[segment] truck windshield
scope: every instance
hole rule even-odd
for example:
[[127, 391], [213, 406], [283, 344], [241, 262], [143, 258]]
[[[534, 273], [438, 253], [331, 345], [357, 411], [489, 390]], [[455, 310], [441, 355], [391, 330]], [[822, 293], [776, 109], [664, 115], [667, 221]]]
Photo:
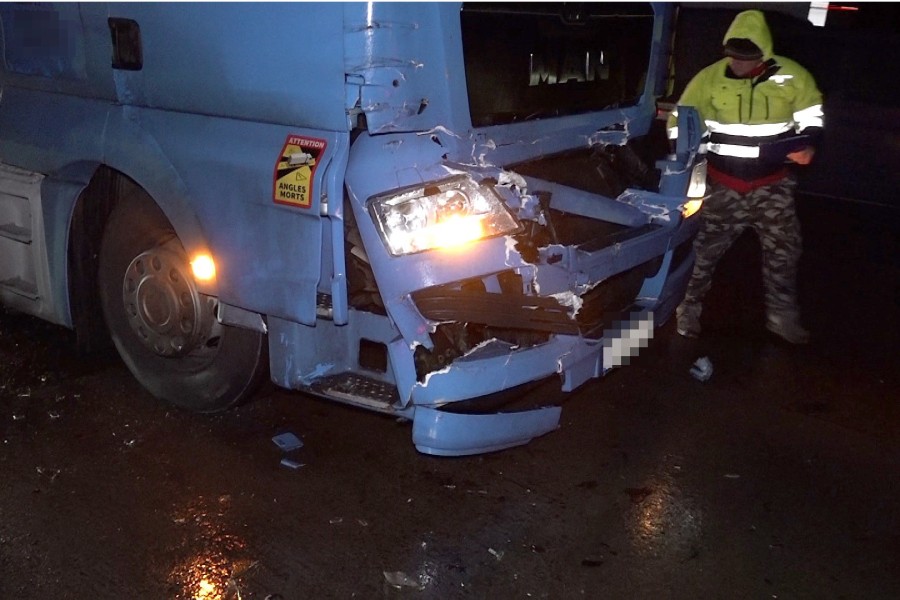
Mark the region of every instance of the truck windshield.
[[470, 112], [473, 126], [478, 127], [581, 113], [636, 104], [643, 93], [651, 49], [654, 17], [652, 7], [644, 3], [464, 3], [461, 12], [462, 36]]

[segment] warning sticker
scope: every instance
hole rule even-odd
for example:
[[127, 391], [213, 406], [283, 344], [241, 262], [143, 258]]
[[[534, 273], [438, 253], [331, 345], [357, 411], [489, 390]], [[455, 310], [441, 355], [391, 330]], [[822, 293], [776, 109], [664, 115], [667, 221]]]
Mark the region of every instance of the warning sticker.
[[312, 138], [296, 135], [288, 135], [275, 167], [274, 180], [273, 198], [276, 203], [306, 208], [310, 208], [313, 189], [313, 180], [319, 159], [324, 152], [327, 144], [326, 140]]

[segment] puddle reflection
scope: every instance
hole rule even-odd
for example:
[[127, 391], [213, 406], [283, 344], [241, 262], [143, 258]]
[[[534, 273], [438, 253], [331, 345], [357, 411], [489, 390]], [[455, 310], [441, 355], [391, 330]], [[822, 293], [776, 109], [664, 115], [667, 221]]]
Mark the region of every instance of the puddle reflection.
[[238, 579], [257, 563], [246, 558], [246, 544], [243, 539], [229, 532], [230, 526], [228, 515], [231, 502], [230, 496], [222, 496], [213, 500], [200, 498], [183, 508], [175, 508], [172, 521], [184, 527], [184, 547], [192, 553], [187, 559], [175, 565], [169, 575], [169, 581], [178, 592], [177, 598], [188, 600], [240, 600], [242, 596]]
[[636, 549], [643, 555], [656, 555], [689, 551], [698, 541], [702, 532], [702, 513], [682, 492], [672, 481], [662, 481], [640, 490], [642, 494], [630, 493], [634, 506], [628, 523]]

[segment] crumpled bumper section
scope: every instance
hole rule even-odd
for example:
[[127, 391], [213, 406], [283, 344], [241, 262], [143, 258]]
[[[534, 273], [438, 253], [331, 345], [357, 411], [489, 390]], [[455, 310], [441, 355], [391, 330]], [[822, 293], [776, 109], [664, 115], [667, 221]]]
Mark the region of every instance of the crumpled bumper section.
[[[560, 407], [544, 407], [532, 410], [487, 414], [442, 411], [438, 403], [428, 404], [461, 386], [498, 389], [512, 387], [557, 373], [562, 377], [562, 391], [572, 391], [589, 379], [599, 377], [612, 368], [624, 365], [650, 342], [654, 329], [653, 312], [646, 310], [635, 310], [625, 319], [604, 330], [602, 338], [594, 339], [563, 335], [554, 336], [546, 345], [516, 351], [515, 358], [509, 355], [509, 348], [493, 350], [495, 356], [470, 355], [442, 372], [430, 375], [427, 385], [417, 387], [413, 395], [413, 442], [422, 453], [444, 456], [457, 456], [496, 451], [526, 443], [557, 428], [561, 411]], [[532, 368], [518, 368], [514, 371], [504, 368], [513, 359], [520, 367], [524, 364]], [[548, 356], [560, 356], [554, 368], [548, 368]]]

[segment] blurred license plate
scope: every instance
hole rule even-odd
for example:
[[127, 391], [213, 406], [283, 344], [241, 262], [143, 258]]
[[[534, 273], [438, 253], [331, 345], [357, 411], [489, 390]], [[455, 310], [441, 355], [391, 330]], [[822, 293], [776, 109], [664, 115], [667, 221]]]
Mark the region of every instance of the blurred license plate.
[[630, 358], [637, 356], [640, 350], [648, 345], [654, 331], [653, 313], [649, 311], [632, 312], [628, 319], [621, 321], [616, 321], [613, 326], [604, 332], [603, 341], [603, 371], [629, 364]]

